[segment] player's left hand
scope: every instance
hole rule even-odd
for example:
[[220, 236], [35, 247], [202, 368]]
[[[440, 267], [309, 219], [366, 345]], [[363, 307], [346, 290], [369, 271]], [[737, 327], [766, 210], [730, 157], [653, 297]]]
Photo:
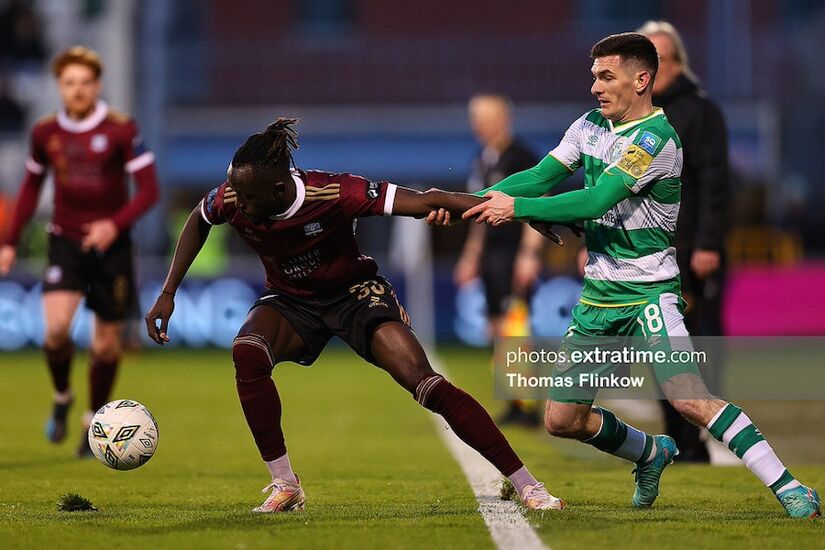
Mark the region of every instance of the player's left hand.
[[99, 252], [104, 252], [108, 250], [117, 238], [118, 234], [118, 229], [114, 222], [109, 219], [101, 219], [82, 226], [86, 234], [82, 242], [82, 247], [85, 252], [93, 249]]
[[439, 208], [436, 212], [436, 210], [430, 212], [427, 217], [427, 225], [443, 226], [447, 226], [451, 224], [451, 219], [449, 211], [443, 208]]
[[[145, 319], [148, 336], [156, 343], [162, 346], [165, 343], [169, 342], [168, 331], [168, 324], [175, 307], [174, 300], [174, 295], [165, 292], [161, 292], [153, 306], [146, 315]], [[160, 326], [157, 325], [160, 320]]]
[[476, 217], [476, 223], [485, 223], [495, 226], [514, 221], [514, 198], [499, 191], [491, 191], [483, 196], [488, 197], [490, 200], [477, 205], [464, 212], [461, 218], [465, 219]]
[[691, 259], [691, 268], [698, 279], [705, 279], [718, 270], [720, 263], [720, 255], [718, 251], [704, 250], [698, 250], [698, 249], [693, 252]]

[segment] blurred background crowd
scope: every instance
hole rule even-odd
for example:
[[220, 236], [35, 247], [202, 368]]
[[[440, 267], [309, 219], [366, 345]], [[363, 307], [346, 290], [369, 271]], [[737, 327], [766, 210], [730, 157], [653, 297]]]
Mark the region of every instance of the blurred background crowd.
[[[245, 137], [281, 115], [301, 118], [298, 167], [350, 172], [421, 189], [434, 186], [460, 191], [477, 186], [488, 142], [468, 115], [468, 101], [479, 93], [503, 96], [504, 120], [529, 158], [539, 158], [556, 145], [569, 123], [596, 104], [590, 94], [589, 47], [605, 34], [637, 29], [648, 20], [668, 20], [680, 30], [695, 75], [726, 118], [730, 171], [723, 233], [719, 239], [726, 274], [715, 290], [721, 299], [720, 335], [825, 334], [825, 194], [816, 135], [825, 115], [819, 92], [825, 87], [821, 48], [825, 34], [825, 4], [811, 0], [701, 0], [688, 3], [662, 0], [501, 2], [492, 0], [419, 1], [412, 4], [398, 0], [287, 0], [239, 3], [228, 0], [142, 0], [9, 0], [0, 2], [0, 236], [6, 229], [24, 168], [28, 131], [37, 119], [60, 106], [48, 65], [55, 52], [75, 43], [99, 50], [106, 66], [104, 96], [110, 104], [135, 116], [157, 161], [162, 201], [134, 230], [143, 308], [154, 298], [181, 223], [205, 193], [222, 182], [230, 157]], [[415, 286], [434, 304], [414, 321], [425, 338], [485, 345], [491, 335], [486, 318], [490, 297], [467, 262], [473, 259], [467, 224], [438, 229], [386, 219], [370, 219], [359, 222], [358, 235], [364, 252], [375, 257], [404, 297]], [[182, 340], [191, 345], [227, 344], [263, 282], [256, 258], [230, 230], [217, 228], [194, 268], [176, 314]], [[531, 326], [534, 333], [561, 335], [579, 295], [578, 239], [567, 234], [564, 248], [540, 243], [533, 250], [537, 268], [507, 276], [539, 278], [498, 313], [512, 334]], [[0, 350], [39, 342], [37, 284], [45, 265], [46, 236], [42, 228], [49, 217], [50, 195], [47, 191], [20, 247], [20, 262], [10, 278], [0, 281]], [[581, 177], [572, 177], [567, 189], [581, 184]], [[496, 265], [513, 264], [513, 258], [498, 259]]]

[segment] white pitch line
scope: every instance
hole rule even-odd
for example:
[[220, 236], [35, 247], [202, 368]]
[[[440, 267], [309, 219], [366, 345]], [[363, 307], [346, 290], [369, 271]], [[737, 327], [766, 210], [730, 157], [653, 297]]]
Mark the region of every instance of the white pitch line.
[[[479, 511], [489, 530], [492, 539], [498, 550], [551, 550], [542, 541], [524, 517], [520, 508], [515, 501], [503, 501], [499, 497], [501, 474], [476, 451], [460, 440], [441, 416], [433, 414], [440, 436], [465, 474], [479, 504]], [[447, 373], [441, 364], [436, 370], [446, 377]], [[434, 354], [429, 353], [430, 358], [434, 359]]]

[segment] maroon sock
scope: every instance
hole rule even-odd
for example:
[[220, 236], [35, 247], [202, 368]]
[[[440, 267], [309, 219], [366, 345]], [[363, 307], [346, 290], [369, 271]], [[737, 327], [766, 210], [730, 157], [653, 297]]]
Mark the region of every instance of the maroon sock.
[[90, 360], [89, 383], [90, 381], [90, 410], [96, 411], [108, 402], [118, 369], [119, 359], [111, 360], [106, 360], [92, 353]]
[[477, 451], [500, 471], [504, 476], [509, 476], [521, 468], [523, 464], [484, 408], [470, 395], [456, 387], [439, 375], [435, 375], [422, 380], [418, 385], [415, 392], [416, 400], [424, 407], [443, 416], [456, 435], [463, 441]]
[[247, 422], [263, 460], [268, 461], [274, 460], [286, 454], [286, 447], [280, 422], [282, 409], [280, 398], [271, 375], [274, 364], [270, 347], [265, 339], [255, 334], [249, 334], [236, 337], [233, 343], [233, 357], [236, 373], [236, 385], [242, 408]]
[[69, 341], [53, 349], [44, 346], [44, 350], [48, 367], [50, 372], [54, 388], [59, 393], [65, 393], [69, 388], [69, 378], [71, 362], [74, 354], [74, 347], [72, 341]]

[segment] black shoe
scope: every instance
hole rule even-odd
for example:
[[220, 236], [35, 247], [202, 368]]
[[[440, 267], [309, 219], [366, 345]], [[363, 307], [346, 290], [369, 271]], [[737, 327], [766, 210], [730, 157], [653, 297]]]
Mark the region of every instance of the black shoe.
[[93, 458], [94, 456], [88, 440], [88, 429], [82, 433], [82, 438], [75, 452], [75, 457], [81, 459]]
[[47, 421], [45, 428], [45, 432], [47, 439], [51, 442], [56, 444], [61, 442], [65, 439], [67, 432], [66, 425], [66, 421], [69, 409], [74, 401], [71, 397], [68, 402], [64, 404], [54, 403], [51, 417]]
[[506, 412], [497, 419], [497, 424], [501, 426], [508, 425], [516, 425], [526, 427], [538, 427], [541, 423], [541, 419], [537, 411], [526, 412], [513, 403], [510, 403]]

